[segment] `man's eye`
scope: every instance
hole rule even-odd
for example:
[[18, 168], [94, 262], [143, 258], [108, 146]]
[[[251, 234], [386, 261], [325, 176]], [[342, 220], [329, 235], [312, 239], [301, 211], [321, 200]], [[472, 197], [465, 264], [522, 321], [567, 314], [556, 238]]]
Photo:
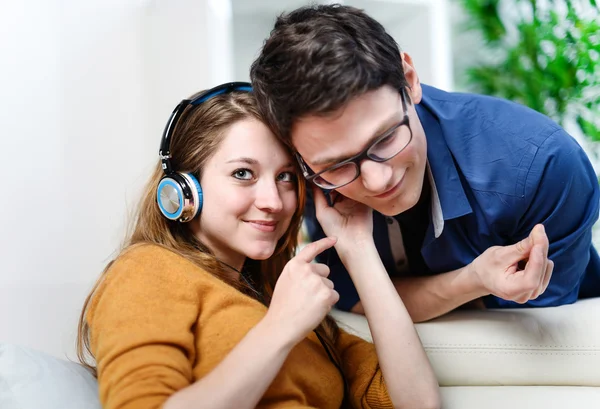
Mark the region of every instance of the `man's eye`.
[[390, 143], [393, 142], [393, 141], [396, 136], [397, 130], [396, 128], [393, 132], [386, 136], [384, 138], [377, 142], [377, 145], [385, 146], [385, 145]]
[[238, 169], [233, 172], [232, 176], [236, 178], [236, 179], [245, 180], [251, 180], [253, 175], [251, 171], [248, 169]]

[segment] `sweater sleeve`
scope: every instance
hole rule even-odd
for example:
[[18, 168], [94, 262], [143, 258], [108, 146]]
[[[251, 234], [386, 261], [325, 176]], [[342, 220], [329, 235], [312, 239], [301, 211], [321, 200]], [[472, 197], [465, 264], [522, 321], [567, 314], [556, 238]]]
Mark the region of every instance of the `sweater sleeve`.
[[171, 395], [192, 383], [192, 364], [195, 360], [194, 331], [199, 312], [198, 290], [181, 270], [174, 266], [183, 262], [173, 253], [148, 246], [128, 251], [111, 266], [95, 295], [87, 317], [91, 332], [91, 347], [97, 362], [100, 398], [104, 409], [147, 409], [160, 408]]
[[349, 387], [349, 396], [354, 408], [373, 409], [392, 409], [393, 405], [389, 397], [384, 379], [379, 364], [374, 344], [373, 344], [341, 330], [336, 345], [341, 357], [343, 371]]

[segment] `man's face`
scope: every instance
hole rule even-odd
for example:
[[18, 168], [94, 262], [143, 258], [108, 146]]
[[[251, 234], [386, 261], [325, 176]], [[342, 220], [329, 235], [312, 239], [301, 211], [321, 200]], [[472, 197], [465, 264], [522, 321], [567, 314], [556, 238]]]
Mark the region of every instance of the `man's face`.
[[[326, 117], [318, 116], [310, 116], [297, 120], [291, 131], [293, 145], [306, 163], [315, 173], [319, 172], [362, 151], [372, 142], [403, 119], [403, 108], [401, 94], [388, 85], [352, 99], [346, 106]], [[412, 132], [412, 140], [399, 154], [384, 162], [376, 162], [365, 158], [360, 164], [360, 176], [352, 182], [337, 189], [340, 194], [369, 206], [382, 214], [390, 216], [401, 213], [415, 205], [420, 197], [423, 184], [426, 161], [426, 138], [412, 101], [420, 102], [420, 87], [414, 87], [412, 91], [406, 91], [409, 126]]]

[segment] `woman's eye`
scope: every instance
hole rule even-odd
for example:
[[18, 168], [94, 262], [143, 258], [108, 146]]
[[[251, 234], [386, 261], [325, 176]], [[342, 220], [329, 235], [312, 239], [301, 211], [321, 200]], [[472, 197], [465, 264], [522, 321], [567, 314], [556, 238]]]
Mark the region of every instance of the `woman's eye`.
[[238, 169], [233, 172], [232, 176], [238, 179], [245, 180], [251, 180], [253, 175], [251, 171], [248, 169]]
[[283, 172], [278, 175], [278, 180], [284, 182], [292, 182], [296, 180], [296, 176], [295, 173], [291, 172]]

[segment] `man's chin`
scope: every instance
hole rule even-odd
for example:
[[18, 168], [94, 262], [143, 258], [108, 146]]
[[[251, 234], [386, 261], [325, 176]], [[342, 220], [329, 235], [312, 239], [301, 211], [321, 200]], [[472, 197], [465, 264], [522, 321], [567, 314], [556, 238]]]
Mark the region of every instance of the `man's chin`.
[[381, 209], [374, 208], [374, 210], [378, 212], [387, 217], [392, 217], [402, 213], [408, 209], [404, 209], [397, 207], [392, 208], [394, 209], [387, 209], [389, 208]]
[[378, 212], [385, 216], [392, 217], [402, 213], [414, 206], [417, 203], [407, 203], [403, 201], [401, 197], [396, 197], [396, 198], [389, 200], [384, 203], [380, 203], [374, 202], [368, 205]]

